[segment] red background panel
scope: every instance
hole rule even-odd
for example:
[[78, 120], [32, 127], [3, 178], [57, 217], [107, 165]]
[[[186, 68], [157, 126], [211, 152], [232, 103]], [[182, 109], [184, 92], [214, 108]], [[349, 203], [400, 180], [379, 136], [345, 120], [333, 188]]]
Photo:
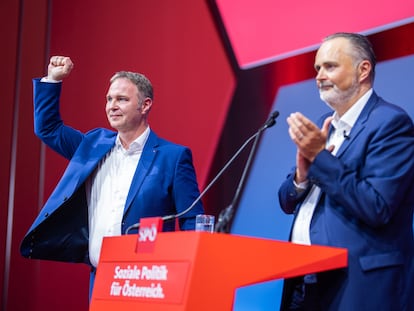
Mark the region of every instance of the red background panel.
[[4, 267], [0, 272], [0, 293], [6, 292], [7, 283], [2, 281], [7, 277], [7, 271], [6, 248], [10, 241], [11, 237], [8, 231], [9, 188], [12, 175], [11, 168], [13, 136], [13, 123], [16, 102], [15, 98], [16, 94], [15, 84], [16, 78], [16, 70], [18, 43], [18, 30], [13, 26], [6, 27], [9, 25], [17, 25], [19, 18], [19, 11], [20, 7], [17, 1], [11, 2], [7, 0], [0, 2], [0, 21], [2, 21], [0, 32], [0, 38], [1, 42], [8, 42], [9, 47], [5, 49], [3, 47], [0, 53], [3, 60], [1, 65], [2, 67], [2, 74], [0, 74], [0, 80], [2, 99], [1, 105], [0, 124], [1, 133], [0, 138], [0, 144], [2, 147], [2, 152], [0, 152], [0, 246], [0, 267]]

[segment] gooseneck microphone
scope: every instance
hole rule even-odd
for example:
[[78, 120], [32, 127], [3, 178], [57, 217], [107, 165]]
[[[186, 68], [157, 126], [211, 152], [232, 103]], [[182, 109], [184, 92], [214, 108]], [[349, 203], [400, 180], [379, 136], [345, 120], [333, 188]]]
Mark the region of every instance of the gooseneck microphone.
[[249, 140], [255, 138], [253, 145], [251, 149], [240, 179], [236, 192], [230, 205], [220, 212], [217, 222], [215, 226], [215, 232], [228, 233], [230, 232], [230, 228], [231, 222], [235, 213], [235, 207], [237, 206], [241, 193], [241, 191], [244, 185], [247, 174], [254, 156], [261, 133], [268, 128], [276, 124], [276, 119], [280, 113], [278, 111], [274, 111], [265, 123]]
[[[181, 212], [176, 214], [161, 217], [162, 221], [167, 221], [175, 219], [180, 217], [184, 215], [193, 209], [196, 204], [202, 199], [205, 194], [216, 182], [233, 162], [251, 141], [255, 138], [255, 141], [250, 152], [249, 158], [245, 166], [242, 179], [241, 179], [237, 190], [236, 195], [231, 205], [225, 209], [227, 210], [230, 206], [234, 206], [235, 201], [237, 200], [249, 166], [260, 135], [263, 131], [272, 126], [276, 123], [276, 119], [279, 115], [279, 111], [273, 111], [265, 123], [255, 134], [248, 138], [232, 157], [224, 166], [219, 172], [210, 182], [206, 187], [192, 203], [190, 206]], [[220, 228], [220, 231], [214, 230], [217, 232], [222, 232], [221, 228], [224, 227], [225, 221], [230, 220], [227, 212], [226, 215], [220, 215], [217, 223]], [[139, 222], [134, 224], [127, 228], [125, 234], [128, 234], [129, 230], [137, 229], [141, 226]]]

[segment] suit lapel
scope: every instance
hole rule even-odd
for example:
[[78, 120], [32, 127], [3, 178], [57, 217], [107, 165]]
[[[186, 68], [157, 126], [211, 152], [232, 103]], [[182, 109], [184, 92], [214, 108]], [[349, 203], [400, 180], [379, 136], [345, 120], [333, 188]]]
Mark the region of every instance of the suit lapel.
[[376, 104], [378, 101], [378, 97], [374, 91], [367, 103], [361, 112], [361, 113], [356, 122], [352, 128], [350, 133], [349, 134], [349, 138], [344, 140], [336, 155], [338, 157], [340, 157], [348, 148], [352, 143], [365, 127], [365, 124], [373, 108]]
[[128, 194], [124, 210], [124, 216], [130, 207], [133, 200], [138, 193], [141, 187], [144, 180], [148, 174], [155, 158], [157, 151], [156, 147], [158, 146], [158, 138], [155, 133], [151, 131], [149, 135], [148, 139], [144, 147], [143, 152], [140, 159], [135, 172]]
[[75, 184], [77, 185], [76, 188], [84, 182], [92, 173], [99, 163], [115, 144], [116, 135], [110, 137], [101, 138], [98, 140], [94, 141], [92, 145], [86, 144], [87, 148], [80, 150], [79, 156], [71, 162], [78, 162], [83, 168], [78, 170], [79, 174]]

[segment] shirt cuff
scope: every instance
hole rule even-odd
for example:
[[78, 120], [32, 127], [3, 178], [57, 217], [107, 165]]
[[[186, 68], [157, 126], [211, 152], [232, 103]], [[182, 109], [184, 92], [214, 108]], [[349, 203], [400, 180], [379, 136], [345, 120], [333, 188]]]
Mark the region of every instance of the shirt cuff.
[[309, 182], [308, 180], [302, 181], [304, 182], [296, 183], [294, 179], [293, 182], [296, 192], [298, 193], [302, 192], [307, 189]]
[[42, 78], [41, 78], [40, 82], [53, 83], [59, 83], [63, 80], [57, 80], [47, 78], [49, 77], [44, 77]]

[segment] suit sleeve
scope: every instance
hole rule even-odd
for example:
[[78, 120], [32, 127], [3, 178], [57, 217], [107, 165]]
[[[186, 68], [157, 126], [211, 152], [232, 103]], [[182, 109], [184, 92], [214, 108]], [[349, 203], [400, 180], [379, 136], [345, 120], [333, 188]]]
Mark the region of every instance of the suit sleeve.
[[50, 83], [42, 82], [38, 79], [33, 79], [34, 91], [34, 129], [35, 133], [46, 145], [67, 159], [71, 159], [74, 153], [82, 140], [84, 136], [81, 132], [74, 129], [64, 124], [60, 116], [59, 105], [62, 83]]
[[286, 179], [282, 184], [279, 189], [278, 196], [280, 205], [283, 211], [287, 214], [291, 214], [296, 212], [296, 209], [301, 202], [303, 201], [310, 189], [310, 185], [303, 191], [297, 191], [294, 185], [295, 168], [294, 167], [288, 175]]
[[[174, 186], [173, 194], [176, 207], [178, 213], [185, 211], [196, 200], [199, 195], [199, 191], [192, 159], [192, 154], [189, 148], [184, 148], [180, 155], [176, 165], [173, 188]], [[195, 226], [195, 215], [204, 213], [203, 207], [200, 200], [195, 206], [181, 217], [179, 218], [180, 230], [194, 230]]]

